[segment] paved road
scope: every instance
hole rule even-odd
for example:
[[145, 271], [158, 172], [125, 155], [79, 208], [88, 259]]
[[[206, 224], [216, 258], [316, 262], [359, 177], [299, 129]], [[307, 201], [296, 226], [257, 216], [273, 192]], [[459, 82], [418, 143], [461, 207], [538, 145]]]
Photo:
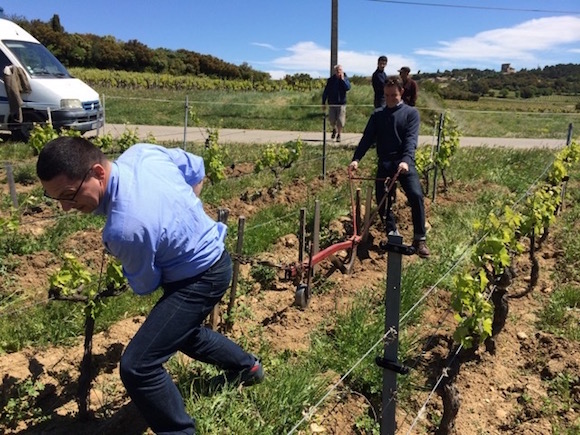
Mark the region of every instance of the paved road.
[[[290, 131], [230, 129], [224, 128], [219, 130], [219, 140], [223, 143], [282, 143], [294, 140], [299, 138], [305, 142], [322, 144], [323, 134], [319, 132], [304, 132]], [[205, 129], [196, 127], [180, 127], [141, 125], [107, 124], [104, 131], [116, 137], [123, 133], [127, 128], [136, 129], [139, 136], [144, 138], [150, 133], [159, 141], [169, 141], [184, 142], [184, 135], [186, 142], [203, 143], [207, 136]], [[555, 149], [564, 146], [566, 141], [561, 139], [498, 138], [460, 137], [460, 146], [464, 147], [475, 146], [483, 146], [520, 148], [550, 148]], [[361, 137], [361, 133], [343, 133], [341, 144], [356, 146]], [[435, 144], [435, 139], [430, 136], [419, 136], [419, 144]], [[336, 143], [327, 134], [327, 145]]]

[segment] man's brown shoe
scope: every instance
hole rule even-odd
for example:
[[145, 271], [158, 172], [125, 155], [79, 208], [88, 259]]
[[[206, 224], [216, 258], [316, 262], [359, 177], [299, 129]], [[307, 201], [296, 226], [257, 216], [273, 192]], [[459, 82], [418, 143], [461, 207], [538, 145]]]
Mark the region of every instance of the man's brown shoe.
[[415, 249], [418, 256], [422, 258], [427, 258], [430, 256], [430, 252], [426, 244], [426, 241], [422, 240], [414, 240], [412, 245]]

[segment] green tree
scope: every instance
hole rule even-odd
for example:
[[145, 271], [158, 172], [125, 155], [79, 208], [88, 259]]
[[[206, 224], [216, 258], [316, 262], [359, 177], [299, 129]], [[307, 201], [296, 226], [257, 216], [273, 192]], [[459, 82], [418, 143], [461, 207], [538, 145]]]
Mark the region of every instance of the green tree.
[[58, 14], [56, 14], [50, 19], [49, 23], [53, 31], [58, 33], [62, 33], [64, 32], [64, 28], [61, 24], [60, 22], [60, 18]]

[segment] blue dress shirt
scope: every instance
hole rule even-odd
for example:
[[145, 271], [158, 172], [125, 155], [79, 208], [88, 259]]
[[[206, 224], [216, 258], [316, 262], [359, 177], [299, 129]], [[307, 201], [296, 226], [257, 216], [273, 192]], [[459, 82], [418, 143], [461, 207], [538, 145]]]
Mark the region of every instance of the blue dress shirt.
[[147, 144], [136, 144], [123, 153], [112, 165], [106, 191], [95, 213], [105, 215], [107, 219], [103, 232], [103, 242], [107, 250], [121, 261], [124, 274], [135, 293], [143, 295], [153, 292], [162, 284], [189, 278], [204, 272], [220, 258], [224, 250], [224, 241], [227, 227], [222, 223], [216, 222], [205, 213], [201, 202], [191, 188], [205, 178], [205, 172], [202, 158], [176, 148], [168, 149], [160, 146]]

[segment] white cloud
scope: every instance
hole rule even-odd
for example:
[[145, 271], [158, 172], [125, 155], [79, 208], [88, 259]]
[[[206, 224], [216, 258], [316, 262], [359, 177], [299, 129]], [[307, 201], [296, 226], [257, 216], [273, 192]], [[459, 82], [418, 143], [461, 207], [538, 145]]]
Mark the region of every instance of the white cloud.
[[253, 42], [251, 45], [269, 49], [275, 51], [279, 50], [272, 45], [267, 43], [266, 43]]
[[[329, 77], [331, 68], [330, 61], [330, 49], [318, 45], [310, 40], [297, 43], [286, 49], [290, 53], [286, 56], [278, 57], [267, 63], [274, 70], [268, 71], [273, 78], [281, 78], [287, 74], [306, 73], [314, 77]], [[367, 52], [362, 53], [339, 49], [338, 56], [338, 62], [342, 64], [347, 75], [355, 75], [370, 76], [376, 68], [377, 58], [383, 53]], [[389, 55], [389, 62], [386, 70], [388, 74], [397, 74], [397, 70], [402, 66], [407, 65], [414, 69], [415, 62], [406, 56], [396, 55]]]
[[502, 28], [482, 32], [470, 37], [463, 37], [450, 41], [439, 41], [439, 47], [432, 49], [423, 48], [414, 51], [415, 55], [428, 56], [454, 61], [481, 62], [499, 63], [507, 61], [516, 61], [527, 64], [537, 64], [542, 57], [542, 52], [549, 52], [567, 44], [572, 44], [580, 42], [580, 17], [570, 16], [548, 17], [524, 22], [511, 28]]

